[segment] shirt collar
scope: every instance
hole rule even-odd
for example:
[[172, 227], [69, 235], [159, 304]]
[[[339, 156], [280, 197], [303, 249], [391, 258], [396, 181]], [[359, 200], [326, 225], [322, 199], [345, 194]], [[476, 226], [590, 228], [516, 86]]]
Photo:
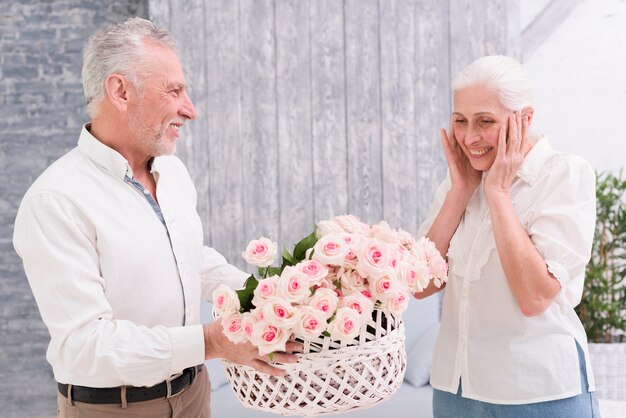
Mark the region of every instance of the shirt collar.
[[527, 154], [517, 174], [519, 178], [529, 184], [533, 184], [537, 179], [544, 164], [554, 152], [549, 142], [547, 137], [544, 136], [539, 139]]
[[123, 179], [127, 175], [132, 178], [133, 174], [131, 169], [126, 159], [119, 153], [106, 145], [93, 136], [89, 131], [90, 127], [90, 123], [83, 125], [78, 143], [78, 149], [89, 159], [105, 169], [111, 172], [117, 177]]

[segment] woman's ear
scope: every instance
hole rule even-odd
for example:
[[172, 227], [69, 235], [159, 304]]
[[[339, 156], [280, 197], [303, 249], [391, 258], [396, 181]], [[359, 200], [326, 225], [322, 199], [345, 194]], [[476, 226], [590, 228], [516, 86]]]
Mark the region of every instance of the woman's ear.
[[533, 118], [534, 112], [534, 108], [531, 106], [527, 106], [522, 109], [522, 118], [527, 117], [528, 117], [528, 124], [530, 127]]
[[116, 109], [120, 111], [126, 110], [128, 101], [128, 82], [121, 74], [110, 74], [105, 81], [105, 94], [107, 98]]

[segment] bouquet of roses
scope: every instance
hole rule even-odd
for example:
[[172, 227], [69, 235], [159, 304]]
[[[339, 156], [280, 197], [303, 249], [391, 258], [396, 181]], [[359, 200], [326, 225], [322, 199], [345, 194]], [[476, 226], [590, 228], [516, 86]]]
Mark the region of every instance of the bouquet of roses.
[[251, 241], [242, 255], [247, 262], [258, 267], [259, 279], [252, 275], [246, 282], [244, 288], [236, 291], [222, 284], [213, 294], [214, 316], [221, 317], [224, 334], [234, 343], [249, 341], [263, 354], [285, 350], [286, 342], [291, 339], [305, 340], [325, 336], [345, 344], [351, 344], [371, 317], [373, 309], [377, 309], [394, 316], [400, 316], [407, 308], [410, 295], [422, 291], [432, 280], [438, 288], [447, 280], [447, 264], [431, 241], [424, 237], [416, 239], [406, 231], [393, 229], [384, 221], [372, 226], [362, 222], [354, 215], [344, 215], [320, 222], [313, 233], [295, 245], [292, 255], [284, 248], [280, 267], [272, 266], [278, 253], [278, 245], [265, 237]]

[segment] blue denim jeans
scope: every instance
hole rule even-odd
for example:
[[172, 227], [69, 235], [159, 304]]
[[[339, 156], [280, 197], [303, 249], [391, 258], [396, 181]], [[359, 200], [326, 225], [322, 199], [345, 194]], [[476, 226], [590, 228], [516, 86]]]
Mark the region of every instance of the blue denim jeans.
[[584, 355], [581, 347], [577, 344], [580, 368], [582, 394], [573, 397], [550, 401], [519, 405], [512, 405], [494, 404], [461, 397], [462, 390], [460, 384], [456, 394], [434, 389], [433, 394], [433, 410], [435, 418], [572, 418], [600, 418], [598, 402], [594, 392], [588, 392], [587, 378]]

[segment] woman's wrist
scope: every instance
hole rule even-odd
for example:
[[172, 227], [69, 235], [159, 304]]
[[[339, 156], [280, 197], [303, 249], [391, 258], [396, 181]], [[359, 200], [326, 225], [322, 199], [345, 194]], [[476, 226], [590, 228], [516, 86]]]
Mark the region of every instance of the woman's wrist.
[[504, 190], [506, 189], [485, 185], [485, 196], [488, 203], [496, 203], [502, 201], [506, 201], [510, 200], [509, 190]]
[[448, 192], [445, 200], [449, 202], [453, 207], [457, 207], [464, 211], [475, 192], [475, 189], [463, 188], [456, 188], [452, 187]]

